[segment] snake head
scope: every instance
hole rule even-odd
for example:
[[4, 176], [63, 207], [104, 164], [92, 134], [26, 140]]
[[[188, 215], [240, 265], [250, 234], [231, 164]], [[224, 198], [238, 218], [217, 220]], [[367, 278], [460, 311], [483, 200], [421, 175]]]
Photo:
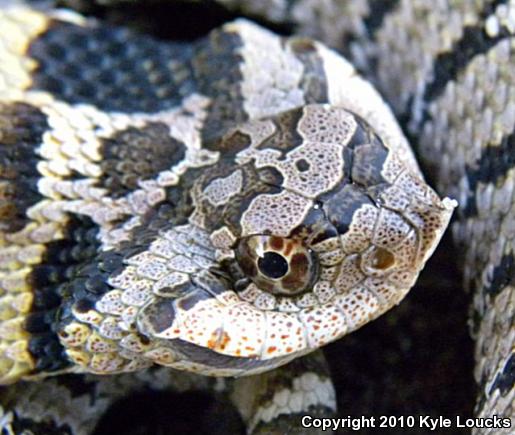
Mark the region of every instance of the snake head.
[[166, 235], [169, 241], [187, 246], [182, 254], [195, 261], [202, 257], [207, 266], [180, 279], [168, 279], [167, 289], [138, 312], [140, 333], [157, 340], [164, 340], [175, 356], [172, 365], [204, 373], [238, 375], [265, 370], [320, 347], [362, 326], [400, 302], [414, 283], [421, 269], [440, 239], [456, 204], [447, 199], [442, 201], [400, 153], [381, 140], [364, 120], [342, 108], [325, 105], [309, 105], [268, 119], [247, 123], [233, 130], [211, 145], [211, 151], [220, 151], [221, 158], [196, 179], [191, 188], [192, 212], [187, 223]]
[[[448, 224], [455, 203], [440, 199], [424, 182], [392, 116], [375, 91], [353, 71], [348, 63], [317, 43], [304, 40], [280, 40], [246, 21], [230, 24], [194, 48], [183, 51], [154, 41], [148, 57], [144, 57], [151, 40], [138, 41], [123, 30], [103, 30], [80, 19], [63, 14], [49, 20], [35, 11], [29, 20], [4, 16], [16, 40], [33, 26], [32, 35], [0, 53], [9, 65], [30, 66], [12, 70], [26, 78], [0, 80], [15, 88], [0, 103], [0, 125], [3, 157], [0, 214], [3, 232], [0, 253], [2, 297], [1, 343], [6, 357], [0, 360], [0, 382], [10, 382], [33, 370], [43, 373], [67, 369], [103, 373], [133, 371], [155, 363], [217, 376], [250, 374], [273, 368], [353, 331], [391, 308], [406, 295]], [[301, 104], [325, 99], [355, 110], [361, 117], [337, 105]], [[77, 69], [76, 60], [93, 58], [101, 61]], [[128, 66], [115, 74], [112, 65]], [[233, 127], [248, 116], [254, 120]]]
[[[123, 224], [128, 237], [115, 248], [102, 251], [92, 263], [74, 271], [75, 277], [63, 287], [63, 294], [71, 295], [60, 311], [58, 334], [68, 359], [89, 372], [106, 373], [136, 370], [154, 363], [215, 376], [240, 376], [269, 370], [342, 337], [381, 315], [404, 298], [446, 229], [456, 202], [441, 198], [424, 182], [415, 163], [397, 147], [382, 140], [364, 119], [338, 106], [308, 105], [267, 118], [251, 121], [230, 130], [197, 152], [209, 154], [210, 161], [185, 157], [186, 170], [178, 184], [169, 188], [164, 199], [135, 223]], [[100, 295], [94, 302], [89, 295], [93, 293]]]

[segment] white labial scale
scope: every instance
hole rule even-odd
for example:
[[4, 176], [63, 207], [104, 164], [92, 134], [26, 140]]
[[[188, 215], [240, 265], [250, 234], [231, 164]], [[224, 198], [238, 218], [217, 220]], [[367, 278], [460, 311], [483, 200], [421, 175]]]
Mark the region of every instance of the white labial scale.
[[338, 307], [345, 316], [348, 327], [347, 333], [348, 333], [360, 327], [369, 321], [377, 317], [385, 311], [388, 307], [381, 305], [377, 297], [372, 294], [365, 286], [360, 285], [350, 289], [347, 293], [336, 295], [332, 302], [332, 303]]
[[254, 283], [250, 283], [246, 288], [238, 293], [238, 294], [241, 299], [250, 303], [253, 303], [258, 297], [264, 293], [262, 290], [257, 287]]
[[381, 139], [390, 147], [398, 152], [401, 159], [417, 173], [421, 174], [412, 151], [397, 122], [391, 110], [371, 84], [358, 75], [350, 63], [331, 50], [318, 44], [319, 53], [323, 60], [324, 70], [327, 78], [329, 103], [342, 107], [357, 114], [368, 122]]
[[308, 343], [306, 338], [304, 326], [295, 313], [285, 313], [273, 311], [265, 311], [266, 321], [266, 334], [265, 341], [260, 358], [264, 360], [295, 353], [308, 349]]
[[171, 327], [156, 336], [169, 339], [178, 338], [225, 355], [240, 357], [255, 357], [259, 356], [263, 348], [267, 331], [266, 319], [264, 313], [247, 303], [234, 304], [230, 306], [224, 306], [213, 298], [198, 303], [188, 311], [176, 310], [176, 319]]
[[304, 327], [309, 347], [315, 349], [328, 343], [345, 334], [348, 329], [345, 316], [341, 309], [332, 304], [328, 304], [320, 306], [301, 310], [298, 316]]
[[178, 338], [197, 345], [203, 347], [211, 348], [219, 343], [223, 337], [223, 325], [224, 319], [227, 314], [227, 308], [215, 298], [211, 298], [198, 302], [188, 310], [183, 310], [176, 305], [175, 312], [175, 318], [172, 326], [156, 336], [163, 338]]
[[225, 317], [223, 321], [223, 332], [220, 336], [217, 345], [211, 349], [224, 354], [239, 357], [258, 357], [265, 343], [266, 327], [266, 318], [264, 312], [254, 307], [248, 303], [242, 303], [229, 307], [225, 311]]
[[276, 297], [266, 292], [262, 292], [255, 300], [253, 304], [257, 308], [261, 310], [272, 310], [276, 307], [277, 301]]
[[278, 297], [277, 300], [277, 311], [281, 312], [290, 313], [295, 313], [300, 311], [300, 308], [293, 302], [292, 298], [291, 298], [287, 296], [285, 297]]
[[216, 298], [222, 305], [230, 307], [237, 304], [241, 303], [241, 300], [236, 292], [232, 290], [224, 290], [226, 291], [221, 292], [216, 295]]
[[375, 278], [369, 277], [364, 281], [363, 285], [377, 297], [381, 304], [389, 307], [394, 305], [400, 302], [405, 295], [409, 291], [410, 287], [400, 287], [394, 284], [390, 283], [386, 280], [382, 278]]
[[[303, 65], [293, 54], [281, 46], [281, 39], [272, 33], [257, 26], [246, 20], [239, 20], [225, 26], [226, 30], [238, 32], [243, 40], [243, 46], [240, 52], [244, 61], [240, 67], [243, 78], [241, 85], [241, 90], [244, 100], [244, 109], [251, 119], [260, 118], [282, 112], [300, 106], [304, 104], [304, 97], [300, 84], [303, 74]], [[263, 59], [268, 59], [264, 64]]]

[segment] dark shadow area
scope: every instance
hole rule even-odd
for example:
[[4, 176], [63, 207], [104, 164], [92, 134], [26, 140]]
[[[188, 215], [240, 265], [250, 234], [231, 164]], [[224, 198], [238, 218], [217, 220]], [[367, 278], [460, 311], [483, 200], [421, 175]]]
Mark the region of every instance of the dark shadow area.
[[[88, 0], [60, 0], [59, 3], [63, 6], [72, 8], [82, 14], [103, 20], [115, 25], [127, 26], [139, 32], [148, 34], [162, 39], [180, 41], [191, 41], [206, 35], [213, 29], [242, 16], [236, 12], [230, 11], [214, 1], [189, 1], [185, 0], [169, 1], [156, 1], [133, 3], [120, 3], [107, 7]], [[287, 24], [283, 25], [263, 21], [260, 17], [248, 17], [278, 34], [286, 35], [292, 33], [292, 26]]]
[[237, 412], [231, 404], [208, 395], [194, 392], [181, 394], [164, 392], [150, 391], [131, 395], [119, 401], [104, 414], [93, 435], [111, 435], [115, 434], [134, 435], [161, 435], [180, 434], [211, 435], [244, 434], [244, 426]]

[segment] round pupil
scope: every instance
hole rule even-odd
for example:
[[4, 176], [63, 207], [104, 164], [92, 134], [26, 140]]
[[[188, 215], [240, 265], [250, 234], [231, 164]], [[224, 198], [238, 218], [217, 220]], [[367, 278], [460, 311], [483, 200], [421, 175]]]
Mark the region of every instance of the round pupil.
[[265, 275], [271, 278], [279, 278], [283, 276], [287, 273], [288, 269], [288, 264], [284, 257], [274, 252], [266, 252], [263, 257], [258, 258], [258, 265], [261, 272]]

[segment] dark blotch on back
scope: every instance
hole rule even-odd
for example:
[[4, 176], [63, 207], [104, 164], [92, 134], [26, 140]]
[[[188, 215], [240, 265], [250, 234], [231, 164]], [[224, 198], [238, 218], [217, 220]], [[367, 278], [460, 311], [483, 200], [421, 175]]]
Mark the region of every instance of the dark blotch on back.
[[506, 287], [515, 285], [515, 256], [510, 253], [506, 253], [493, 269], [491, 275], [490, 285], [482, 290], [491, 297], [494, 297], [501, 293]]
[[[73, 320], [71, 313], [72, 305], [80, 312], [86, 312], [92, 308], [96, 299], [108, 289], [102, 269], [102, 260], [94, 267], [87, 267], [98, 252], [97, 228], [88, 217], [73, 216], [69, 221], [64, 231], [63, 239], [48, 243], [40, 264], [34, 266], [28, 279], [34, 295], [31, 312], [27, 317], [24, 327], [31, 335], [29, 341], [29, 350], [36, 363], [36, 371], [51, 371], [63, 369], [70, 364], [59, 341], [57, 334], [61, 327]], [[84, 275], [80, 274], [79, 270], [84, 270]], [[113, 259], [109, 260], [113, 267]]]
[[240, 66], [242, 62], [241, 50], [243, 43], [239, 35], [232, 32], [225, 32], [219, 28], [210, 33], [208, 38], [199, 42], [194, 49], [194, 57], [192, 61], [198, 92], [212, 99], [202, 131], [202, 137], [203, 143], [207, 143], [218, 138], [231, 128], [247, 120], [247, 115], [244, 109], [244, 101], [241, 89], [243, 78]]
[[155, 177], [158, 173], [175, 165], [185, 158], [186, 146], [181, 142], [170, 136], [168, 126], [162, 123], [154, 122], [140, 128], [131, 128], [118, 132], [108, 139], [103, 140], [100, 151], [103, 157], [100, 163], [103, 174], [99, 182], [101, 186], [106, 188], [113, 197], [119, 197], [134, 190], [138, 187], [137, 181]]
[[54, 21], [48, 30], [31, 43], [28, 50], [28, 56], [36, 60], [39, 66], [32, 74], [33, 81], [32, 89], [44, 90], [69, 103], [82, 103], [91, 104], [105, 111], [138, 112], [155, 112], [171, 108], [179, 104], [182, 98], [192, 93], [194, 87], [188, 61], [191, 50], [182, 44], [164, 43], [150, 37], [135, 34], [127, 30], [106, 25], [84, 27], [68, 23]]
[[515, 352], [512, 352], [504, 367], [502, 371], [498, 373], [493, 382], [489, 390], [489, 395], [492, 395], [495, 390], [499, 389], [501, 396], [505, 397], [513, 388], [515, 385]]
[[483, 148], [480, 158], [471, 165], [467, 165], [465, 172], [469, 185], [469, 193], [466, 203], [461, 208], [461, 212], [466, 217], [476, 216], [478, 213], [476, 201], [476, 190], [480, 183], [498, 185], [503, 184], [505, 179], [509, 176], [509, 172], [515, 164], [515, 128], [508, 135], [504, 136], [498, 145], [491, 145]]
[[39, 147], [42, 142], [43, 133], [49, 128], [46, 117], [38, 108], [24, 103], [15, 103], [11, 104], [0, 104], [0, 229], [7, 232], [20, 231], [29, 221], [26, 215], [26, 210], [43, 199], [37, 188], [37, 183], [39, 176], [37, 169], [38, 157], [35, 153], [35, 148]]

